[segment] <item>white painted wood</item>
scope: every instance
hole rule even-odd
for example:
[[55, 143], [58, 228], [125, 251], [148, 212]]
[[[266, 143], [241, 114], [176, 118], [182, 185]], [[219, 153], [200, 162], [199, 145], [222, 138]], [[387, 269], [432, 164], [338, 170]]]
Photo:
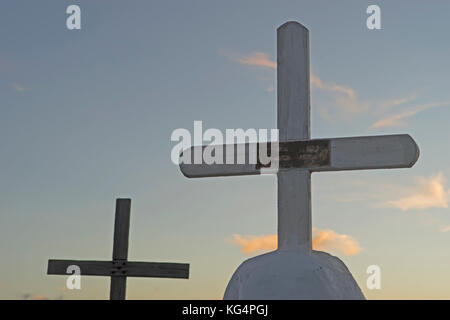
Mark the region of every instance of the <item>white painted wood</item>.
[[[310, 112], [309, 35], [308, 29], [296, 22], [288, 22], [279, 27], [277, 31], [277, 67], [278, 125], [280, 142], [292, 140], [303, 140], [310, 139]], [[295, 169], [278, 171], [278, 249], [283, 250], [312, 249], [311, 200], [311, 179], [309, 170]]]
[[[413, 166], [416, 162], [419, 156], [419, 149], [415, 141], [407, 134], [401, 134], [399, 135], [387, 135], [337, 138], [318, 140], [328, 140], [330, 145], [330, 165], [318, 167], [314, 166], [306, 166], [301, 168], [315, 172], [326, 171], [358, 170], [375, 169], [400, 168], [408, 168]], [[228, 165], [214, 164], [210, 165], [204, 163], [200, 164], [181, 164], [180, 169], [185, 176], [191, 178], [212, 177], [246, 175], [256, 175], [261, 173], [260, 169], [254, 164]], [[249, 154], [248, 150], [256, 150], [256, 147], [247, 147], [246, 156], [249, 160]], [[251, 158], [257, 158], [257, 153], [250, 153]], [[186, 152], [195, 152], [192, 150], [203, 147], [193, 147]], [[308, 141], [314, 141], [314, 139]]]
[[349, 170], [396, 168], [408, 168], [413, 166], [418, 159], [420, 152], [418, 147], [414, 140], [406, 133], [401, 135], [370, 136], [364, 137], [340, 138], [331, 139], [330, 145], [331, 147], [331, 166], [313, 171], [326, 171]]
[[[203, 158], [201, 163], [195, 164], [193, 160], [193, 155], [198, 154], [203, 154], [204, 146], [197, 146], [184, 150], [180, 157], [180, 168], [183, 174], [184, 175], [189, 178], [208, 177], [226, 176], [253, 175], [260, 174], [260, 171], [256, 169], [256, 164], [250, 164], [249, 157], [249, 150], [257, 149], [253, 147], [249, 148], [248, 144], [237, 144], [233, 146], [235, 151], [234, 154], [234, 163], [238, 163], [236, 161], [241, 154], [247, 159], [246, 164], [226, 164], [227, 152], [229, 145], [221, 145], [222, 150], [222, 164], [206, 164]], [[191, 160], [189, 164], [182, 163], [181, 160], [184, 157]], [[256, 159], [257, 154], [254, 152], [250, 154]], [[240, 147], [244, 145], [244, 149]], [[245, 152], [240, 152], [242, 150]]]

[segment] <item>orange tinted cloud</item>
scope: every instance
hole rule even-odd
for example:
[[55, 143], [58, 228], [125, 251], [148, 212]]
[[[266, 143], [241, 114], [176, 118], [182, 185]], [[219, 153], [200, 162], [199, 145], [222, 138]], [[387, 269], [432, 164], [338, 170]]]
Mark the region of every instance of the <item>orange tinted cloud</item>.
[[348, 87], [331, 83], [327, 83], [322, 81], [318, 76], [312, 75], [311, 74], [310, 80], [312, 85], [320, 89], [333, 92], [338, 92], [343, 94], [348, 97], [346, 98], [352, 99], [356, 99], [356, 94], [353, 88]]
[[[318, 76], [312, 75], [310, 77], [311, 86], [333, 95], [334, 103], [345, 111], [350, 112], [356, 112], [361, 111], [363, 104], [358, 100], [355, 92], [352, 88], [332, 83], [324, 82]], [[247, 55], [238, 55], [221, 51], [222, 54], [241, 64], [276, 70], [277, 68], [277, 62], [270, 59], [268, 54], [263, 52], [254, 52]]]
[[49, 300], [49, 298], [41, 295], [29, 294], [31, 293], [26, 293], [22, 295], [22, 299], [25, 300]]
[[354, 255], [359, 253], [362, 249], [357, 241], [352, 237], [348, 235], [336, 233], [335, 231], [331, 230], [320, 230], [313, 228], [313, 233], [315, 234], [313, 238], [313, 249], [321, 251], [337, 251], [346, 255]]
[[265, 251], [274, 250], [277, 248], [277, 236], [273, 234], [274, 235], [250, 236], [242, 236], [234, 233], [233, 237], [232, 242], [240, 246], [242, 252], [246, 254], [261, 250]]
[[[270, 59], [268, 54], [261, 52], [253, 52], [253, 53], [246, 55], [234, 57], [233, 60], [237, 62], [242, 64], [260, 67], [272, 69], [277, 69], [277, 62]], [[347, 99], [356, 100], [356, 93], [352, 88], [332, 83], [327, 83], [323, 81], [317, 76], [311, 75], [310, 81], [313, 86], [326, 91], [338, 93], [343, 94]]]
[[19, 84], [17, 83], [13, 83], [11, 86], [15, 91], [22, 92], [26, 90], [26, 88], [25, 88]]
[[[414, 93], [410, 96], [378, 101], [359, 99], [355, 90], [348, 86], [324, 81], [315, 74], [311, 74], [310, 79], [311, 87], [320, 90], [324, 95], [325, 100], [319, 101], [317, 106], [319, 114], [326, 120], [331, 121], [336, 118], [345, 119], [361, 115], [385, 113], [389, 109], [412, 101], [417, 98], [417, 93]], [[272, 70], [276, 70], [277, 66], [277, 62], [271, 59], [267, 53], [263, 52], [255, 52], [245, 55], [240, 55], [235, 53], [231, 53], [221, 50], [220, 53], [238, 63]], [[384, 117], [372, 124], [368, 129], [375, 129], [383, 127], [391, 127], [405, 125], [404, 119], [410, 117], [424, 110], [444, 103], [432, 103], [424, 105], [406, 109]], [[271, 93], [273, 87], [269, 86], [266, 91]]]
[[421, 105], [409, 108], [399, 112], [382, 118], [371, 125], [370, 128], [393, 127], [403, 126], [407, 123], [403, 120], [410, 117], [411, 117], [422, 111], [432, 108], [442, 106], [446, 106], [450, 105], [450, 101], [444, 101], [446, 102], [430, 103]]
[[[334, 98], [338, 106], [350, 112], [360, 111], [361, 107], [363, 104], [358, 101], [355, 91], [351, 88], [333, 83], [328, 83], [323, 81], [317, 76], [311, 75], [310, 81], [312, 86], [324, 91], [334, 94]], [[233, 60], [241, 64], [242, 64], [271, 69], [277, 69], [277, 62], [270, 59], [268, 54], [261, 52], [256, 52], [246, 55], [240, 55], [226, 53], [222, 52], [222, 54], [228, 56]]]
[[252, 54], [236, 57], [234, 60], [239, 63], [243, 64], [272, 69], [276, 69], [278, 64], [274, 61], [270, 60], [269, 55], [263, 52], [253, 52]]
[[266, 89], [266, 92], [273, 92], [274, 90], [274, 89], [273, 85], [269, 85]]
[[[360, 252], [362, 249], [357, 241], [350, 236], [343, 234], [339, 234], [332, 230], [320, 230], [313, 227], [313, 239], [312, 241], [313, 249], [323, 251], [336, 251], [348, 255], [354, 255]], [[258, 251], [266, 251], [275, 250], [277, 247], [277, 236], [273, 234], [272, 235], [252, 236], [243, 236], [236, 234], [233, 237], [232, 242], [240, 246], [243, 253], [249, 254]]]
[[398, 208], [404, 211], [412, 209], [441, 208], [447, 208], [449, 200], [450, 190], [445, 189], [444, 184], [445, 179], [442, 173], [438, 173], [437, 175], [428, 179], [422, 178], [417, 178], [417, 185], [410, 190], [408, 195], [404, 197], [384, 203], [384, 206]]

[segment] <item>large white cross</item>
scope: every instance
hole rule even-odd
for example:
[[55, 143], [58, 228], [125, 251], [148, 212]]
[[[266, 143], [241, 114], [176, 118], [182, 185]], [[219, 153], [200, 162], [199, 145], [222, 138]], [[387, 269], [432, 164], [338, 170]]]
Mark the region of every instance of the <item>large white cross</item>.
[[[317, 171], [359, 170], [364, 169], [400, 168], [413, 166], [419, 157], [419, 147], [409, 135], [394, 135], [339, 138], [310, 140], [310, 80], [309, 57], [309, 30], [297, 22], [287, 22], [277, 30], [277, 75], [279, 150], [279, 168], [277, 172], [278, 184], [278, 249], [285, 250], [312, 249], [311, 200], [311, 173]], [[187, 164], [181, 162], [180, 166], [184, 175], [190, 178], [261, 174], [261, 163], [229, 164], [207, 164], [203, 161], [199, 164]], [[188, 158], [205, 148], [200, 145], [182, 152]], [[245, 150], [247, 161], [251, 158], [250, 154], [259, 148], [246, 143]], [[225, 163], [227, 146], [224, 146], [223, 163]], [[232, 148], [238, 150], [235, 144]]]

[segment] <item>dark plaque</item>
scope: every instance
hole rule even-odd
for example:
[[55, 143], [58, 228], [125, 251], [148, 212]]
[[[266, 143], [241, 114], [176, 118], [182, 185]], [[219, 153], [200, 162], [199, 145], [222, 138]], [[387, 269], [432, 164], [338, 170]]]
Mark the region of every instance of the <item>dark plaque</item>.
[[[279, 168], [287, 169], [288, 168], [316, 168], [330, 165], [330, 140], [326, 139], [321, 140], [311, 140], [301, 141], [279, 142]], [[271, 164], [262, 164], [259, 155], [259, 143], [258, 145], [258, 160], [256, 165], [257, 169], [264, 168], [269, 168]], [[270, 157], [272, 148], [272, 143], [267, 143], [267, 153]]]

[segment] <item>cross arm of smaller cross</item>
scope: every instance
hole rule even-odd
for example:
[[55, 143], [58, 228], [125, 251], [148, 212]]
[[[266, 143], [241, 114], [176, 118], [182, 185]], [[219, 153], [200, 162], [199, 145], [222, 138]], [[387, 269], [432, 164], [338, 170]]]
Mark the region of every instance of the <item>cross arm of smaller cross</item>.
[[[297, 168], [314, 172], [392, 168], [405, 168], [412, 167], [416, 162], [419, 156], [419, 148], [413, 139], [408, 134], [388, 135], [321, 139], [285, 141], [278, 144], [279, 156], [276, 160], [280, 170]], [[184, 150], [180, 157], [180, 168], [183, 174], [189, 178], [247, 175], [256, 175], [261, 173], [261, 169], [271, 165], [261, 165], [259, 151], [262, 146], [262, 143], [246, 143], [248, 144], [222, 145], [216, 146], [216, 150], [222, 150], [222, 158], [221, 163], [207, 164], [202, 157], [201, 162], [194, 163], [194, 155], [203, 153], [206, 146], [197, 146]], [[227, 150], [233, 149], [233, 164], [227, 162]], [[236, 164], [239, 155], [242, 155], [245, 162], [240, 164]], [[190, 163], [184, 163], [182, 159], [190, 159]], [[263, 148], [270, 150], [270, 145]], [[252, 164], [251, 159], [255, 159]]]
[[47, 274], [52, 275], [68, 275], [67, 270], [69, 266], [74, 265], [80, 268], [82, 276], [108, 276], [145, 277], [168, 278], [176, 278], [185, 279], [189, 278], [189, 264], [177, 263], [143, 262], [121, 261], [93, 261], [71, 260], [56, 260], [50, 259], [48, 262]]

